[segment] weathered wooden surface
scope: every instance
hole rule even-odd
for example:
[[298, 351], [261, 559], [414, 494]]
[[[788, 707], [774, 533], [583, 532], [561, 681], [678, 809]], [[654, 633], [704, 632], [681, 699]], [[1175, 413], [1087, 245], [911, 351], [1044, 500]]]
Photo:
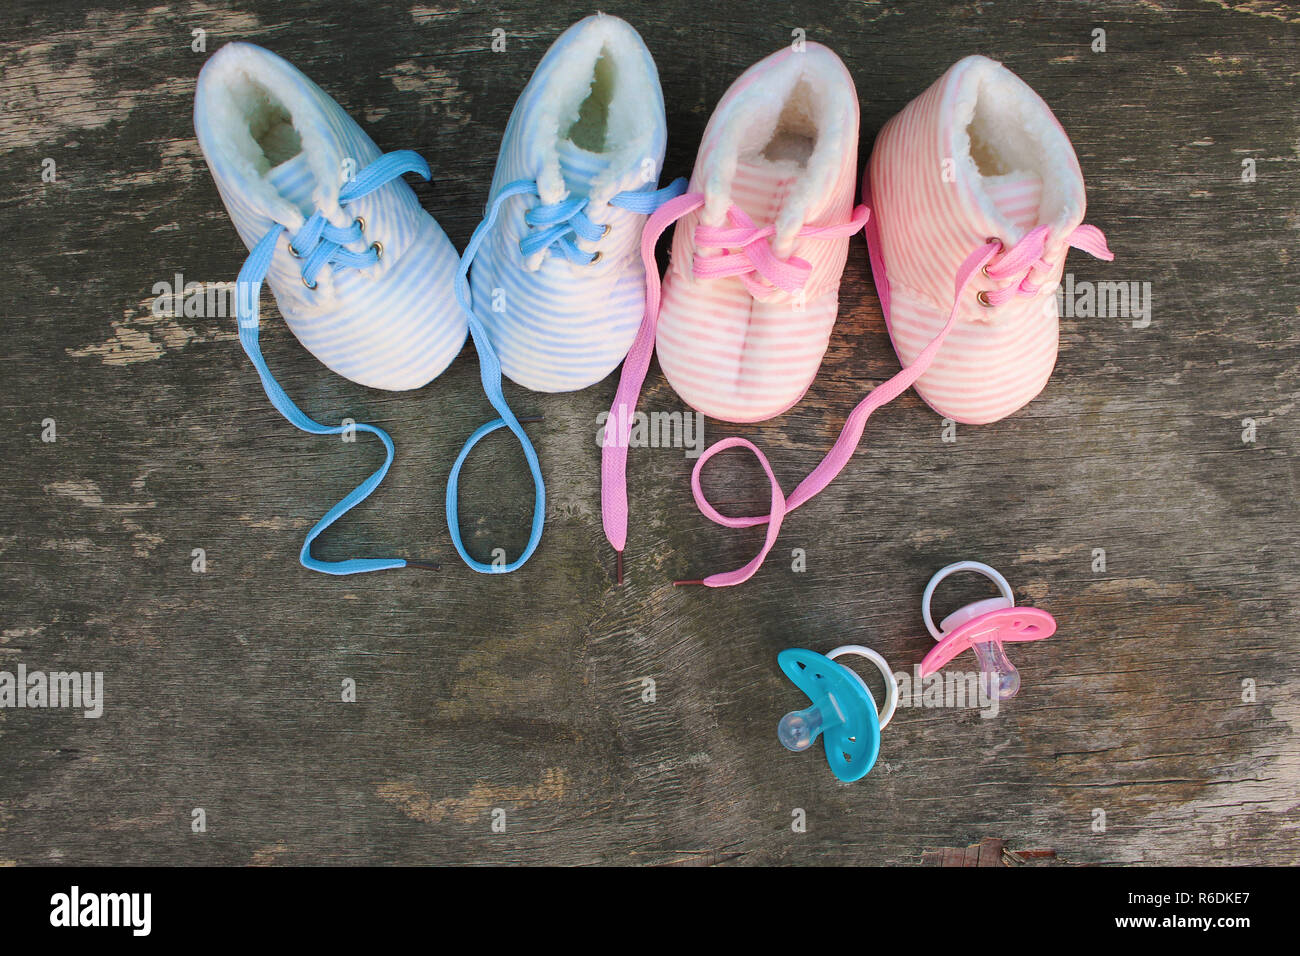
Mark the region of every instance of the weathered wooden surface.
[[[386, 553], [395, 541], [445, 564], [442, 573], [396, 572], [337, 581], [301, 570], [294, 557], [304, 530], [379, 459], [376, 446], [298, 434], [268, 404], [227, 320], [154, 317], [155, 282], [232, 280], [244, 257], [193, 139], [189, 108], [203, 54], [191, 52], [191, 30], [206, 29], [208, 49], [242, 38], [279, 51], [328, 89], [386, 149], [416, 147], [432, 162], [436, 185], [416, 190], [460, 248], [477, 222], [511, 104], [549, 43], [588, 7], [527, 1], [488, 5], [194, 2], [119, 10], [117, 4], [9, 3], [0, 14], [0, 197], [5, 213], [3, 412], [0, 668], [104, 670], [107, 702], [98, 721], [58, 711], [0, 710], [0, 861], [115, 863], [551, 862], [556, 863], [920, 863], [923, 851], [1005, 839], [1009, 847], [1056, 850], [1056, 863], [1300, 862], [1295, 423], [1300, 355], [1297, 14], [1288, 3], [717, 3], [601, 4], [636, 25], [657, 57], [670, 119], [669, 174], [687, 173], [709, 111], [734, 76], [801, 29], [841, 53], [859, 85], [865, 159], [875, 130], [959, 56], [979, 51], [1003, 60], [1044, 94], [1072, 135], [1089, 184], [1090, 220], [1107, 231], [1118, 261], [1070, 260], [1076, 278], [1151, 282], [1155, 311], [1145, 330], [1122, 319], [1064, 319], [1061, 362], [1046, 392], [1018, 416], [941, 441], [939, 419], [911, 393], [874, 417], [855, 462], [823, 497], [791, 517], [768, 566], [747, 586], [717, 593], [673, 588], [669, 581], [742, 564], [761, 535], [714, 528], [693, 509], [680, 450], [633, 450], [629, 586], [616, 590], [599, 520], [596, 415], [609, 406], [614, 379], [576, 395], [537, 396], [506, 386], [516, 409], [546, 413], [534, 432], [549, 482], [544, 545], [524, 571], [501, 579], [475, 576], [454, 558], [441, 509], [448, 468], [461, 442], [488, 414], [471, 348], [436, 382], [413, 396], [371, 392], [326, 374], [267, 309], [266, 353], [288, 391], [319, 418], [373, 420], [396, 436], [399, 459], [384, 488], [320, 545], [321, 554]], [[928, 648], [917, 600], [932, 571], [961, 557], [990, 561], [1061, 623], [1054, 640], [1016, 650], [1026, 689], [992, 721], [970, 711], [904, 709], [886, 732], [879, 767], [862, 783], [838, 785], [819, 754], [787, 755], [774, 726], [800, 699], [775, 666], [781, 648], [867, 642], [905, 670]], [[766, 447], [787, 490], [819, 459], [863, 390], [897, 369], [857, 239], [830, 353], [806, 401], [773, 423], [736, 429]], [[468, 466], [462, 507], [472, 548], [521, 547], [531, 499], [514, 445], [494, 438]], [[760, 508], [768, 492], [752, 462], [721, 460], [706, 483], [741, 508]], [[676, 411], [678, 400], [653, 368], [643, 408]], [[976, 580], [954, 582], [945, 607], [982, 592]], [[339, 702], [344, 679], [357, 681], [359, 702]], [[807, 549], [807, 571], [791, 572], [791, 549]], [[1093, 28], [1107, 30], [1107, 53], [1090, 51]], [[206, 549], [208, 572], [191, 571], [192, 549]], [[202, 807], [209, 829], [192, 833], [191, 810]], [[807, 833], [791, 832], [794, 809], [807, 811]], [[1257, 421], [1257, 441], [1242, 442], [1243, 418]], [[656, 681], [656, 702], [641, 701], [643, 677]], [[1242, 183], [1242, 159], [1255, 160], [1257, 181]], [[44, 419], [56, 420], [57, 442], [40, 440]], [[43, 159], [56, 161], [57, 182], [42, 182]], [[734, 431], [710, 421], [710, 442]], [[508, 50], [489, 51], [498, 26]]]

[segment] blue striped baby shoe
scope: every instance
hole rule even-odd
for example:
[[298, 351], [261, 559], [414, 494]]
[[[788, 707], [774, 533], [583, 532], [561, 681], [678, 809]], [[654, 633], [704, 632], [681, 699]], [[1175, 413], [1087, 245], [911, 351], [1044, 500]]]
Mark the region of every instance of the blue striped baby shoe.
[[664, 104], [655, 63], [638, 33], [621, 18], [596, 14], [573, 25], [551, 46], [516, 103], [502, 141], [485, 222], [464, 256], [472, 262], [472, 306], [489, 332], [506, 377], [533, 391], [562, 392], [582, 389], [604, 379], [627, 354], [644, 314], [645, 275], [639, 251], [645, 217], [685, 184], [656, 192], [667, 139]]
[[[475, 430], [459, 454], [448, 480], [446, 516], [454, 545], [469, 567], [485, 573], [512, 571], [527, 561], [541, 538], [546, 495], [537, 455], [502, 394], [502, 375], [533, 391], [560, 392], [582, 389], [605, 378], [628, 353], [644, 315], [646, 288], [640, 249], [644, 219], [668, 199], [685, 191], [685, 179], [656, 191], [666, 143], [664, 105], [655, 64], [638, 33], [623, 20], [598, 13], [571, 26], [549, 49], [517, 102], [504, 135], [484, 219], [475, 230], [462, 258], [455, 289], [480, 357], [482, 386], [500, 417]], [[457, 496], [460, 470], [471, 450], [484, 436], [508, 426], [523, 450], [535, 487], [532, 531], [523, 554], [512, 563], [484, 564], [469, 556], [461, 540]]]
[[197, 84], [194, 118], [198, 140], [225, 206], [249, 254], [236, 285], [239, 336], [273, 405], [296, 427], [314, 434], [342, 434], [350, 428], [377, 435], [387, 450], [384, 464], [310, 529], [299, 555], [305, 567], [331, 574], [348, 574], [408, 566], [403, 558], [320, 561], [310, 554], [311, 543], [323, 530], [375, 490], [393, 460], [393, 442], [383, 430], [369, 424], [323, 425], [306, 416], [288, 397], [265, 364], [259, 345], [259, 296], [264, 281], [270, 286], [285, 320], [299, 341], [331, 370], [361, 385], [388, 390], [415, 389], [439, 375], [459, 353], [467, 334], [467, 321], [453, 294], [458, 258], [453, 245], [400, 176], [410, 173], [429, 179], [426, 161], [410, 150], [384, 154], [331, 97], [285, 60], [251, 43], [230, 43], [208, 59]]

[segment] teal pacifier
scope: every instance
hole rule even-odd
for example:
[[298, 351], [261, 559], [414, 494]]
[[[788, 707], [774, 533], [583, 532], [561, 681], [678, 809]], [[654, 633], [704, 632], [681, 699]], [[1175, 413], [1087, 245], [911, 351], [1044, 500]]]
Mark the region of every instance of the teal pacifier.
[[[876, 652], [860, 645], [844, 645], [824, 655], [804, 649], [787, 649], [778, 654], [778, 663], [785, 674], [812, 702], [808, 708], [786, 714], [778, 724], [778, 738], [785, 747], [796, 752], [807, 750], [821, 735], [831, 768], [840, 781], [852, 782], [862, 778], [872, 769], [879, 752], [881, 730], [890, 722], [897, 704], [898, 692], [897, 681], [884, 658]], [[834, 660], [845, 654], [861, 655], [874, 663], [885, 678], [886, 698], [883, 709], [878, 710], [874, 699], [860, 675]]]

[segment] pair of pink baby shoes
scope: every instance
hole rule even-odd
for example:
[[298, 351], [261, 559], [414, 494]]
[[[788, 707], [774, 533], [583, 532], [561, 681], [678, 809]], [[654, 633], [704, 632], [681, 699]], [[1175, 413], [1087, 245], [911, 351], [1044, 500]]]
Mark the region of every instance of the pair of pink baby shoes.
[[[663, 205], [647, 222], [641, 249], [647, 268], [646, 318], [624, 365], [603, 448], [602, 505], [607, 538], [621, 557], [627, 533], [626, 457], [633, 410], [653, 352], [678, 395], [694, 409], [727, 422], [759, 422], [780, 414], [798, 402], [817, 374], [837, 314], [839, 286], [852, 234], [866, 226], [871, 266], [888, 331], [904, 369], [869, 393], [850, 415], [833, 449], [789, 497], [784, 495], [761, 451], [743, 438], [718, 441], [697, 461], [692, 481], [697, 504], [711, 520], [729, 527], [768, 526], [764, 547], [745, 567], [689, 583], [722, 586], [740, 583], [755, 573], [773, 544], [785, 514], [819, 493], [847, 465], [872, 411], [913, 386], [935, 411], [960, 423], [992, 423], [1020, 409], [1044, 387], [1056, 362], [1059, 322], [1055, 292], [1069, 247], [1112, 259], [1100, 231], [1082, 223], [1086, 205], [1083, 179], [1070, 140], [1044, 101], [1010, 70], [981, 55], [960, 60], [880, 131], [862, 186], [862, 205], [854, 208], [860, 112], [854, 82], [837, 55], [812, 42], [775, 53], [747, 70], [724, 95], [706, 128], [687, 193]], [[738, 517], [718, 513], [700, 491], [700, 470], [713, 454], [740, 445], [757, 455], [772, 485], [769, 513]], [[671, 261], [660, 290], [654, 259], [655, 241], [675, 221]]]

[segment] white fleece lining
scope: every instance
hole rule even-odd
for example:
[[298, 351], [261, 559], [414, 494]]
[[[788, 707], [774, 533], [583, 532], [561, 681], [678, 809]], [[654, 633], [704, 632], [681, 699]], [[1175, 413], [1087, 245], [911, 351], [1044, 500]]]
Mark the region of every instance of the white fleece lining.
[[999, 227], [999, 237], [1013, 242], [1025, 231], [1004, 217], [988, 192], [989, 185], [1035, 174], [1044, 183], [1038, 222], [1063, 227], [1082, 218], [1085, 198], [1071, 143], [1042, 99], [1021, 79], [999, 63], [982, 56], [967, 58], [970, 62], [957, 83], [952, 121], [953, 145], [959, 170], [970, 186], [970, 192], [985, 219]]
[[[232, 170], [241, 179], [243, 188], [259, 199], [267, 215], [291, 228], [299, 228], [306, 217], [274, 189], [265, 176], [273, 166], [289, 157], [269, 156], [257, 137], [270, 142], [273, 147], [296, 141], [297, 151], [305, 154], [316, 181], [312, 201], [328, 215], [338, 211], [337, 196], [343, 177], [343, 165], [335, 144], [318, 135], [315, 124], [301, 121], [321, 108], [307, 83], [285, 71], [292, 68], [257, 47], [237, 42], [223, 47], [205, 66], [198, 83], [198, 111], [206, 114], [212, 127], [222, 134], [203, 144], [215, 161]], [[287, 118], [292, 134], [281, 127]]]
[[603, 49], [594, 66], [589, 92], [579, 107], [577, 120], [569, 127], [564, 138], [577, 146], [594, 154], [605, 153], [608, 137], [609, 113], [613, 92], [617, 85], [615, 65], [605, 56]]
[[300, 154], [302, 147], [301, 138], [294, 126], [291, 116], [269, 92], [259, 86], [255, 86], [245, 101], [250, 133], [261, 149], [270, 167], [274, 168]]
[[829, 50], [811, 44], [802, 52], [789, 55], [736, 96], [718, 118], [708, 180], [702, 184], [706, 198], [704, 221], [720, 225], [731, 202], [730, 195], [738, 161], [771, 163], [785, 166], [798, 175], [777, 217], [774, 248], [780, 256], [793, 245], [794, 237], [810, 214], [810, 207], [830, 190], [839, 176], [845, 153], [857, 145], [846, 141], [854, 129], [857, 105], [855, 89], [842, 63]]
[[[644, 120], [646, 105], [655, 102], [659, 95], [652, 64], [647, 61], [643, 45], [632, 27], [614, 17], [599, 16], [567, 43], [544, 78], [540, 96], [534, 107], [546, 150], [542, 171], [538, 178], [539, 192], [544, 203], [560, 202], [567, 194], [559, 163], [557, 143], [572, 138], [575, 125], [590, 122], [581, 110], [591, 96], [608, 104], [603, 117], [603, 149], [595, 151], [607, 158], [609, 173], [592, 184], [591, 199], [602, 203], [621, 188], [621, 181], [630, 166], [641, 164], [654, 131]], [[574, 144], [592, 151], [587, 140]]]
[[770, 139], [762, 148], [759, 154], [760, 160], [771, 163], [787, 163], [798, 169], [805, 168], [816, 146], [818, 134], [811, 89], [801, 78], [786, 102]]

